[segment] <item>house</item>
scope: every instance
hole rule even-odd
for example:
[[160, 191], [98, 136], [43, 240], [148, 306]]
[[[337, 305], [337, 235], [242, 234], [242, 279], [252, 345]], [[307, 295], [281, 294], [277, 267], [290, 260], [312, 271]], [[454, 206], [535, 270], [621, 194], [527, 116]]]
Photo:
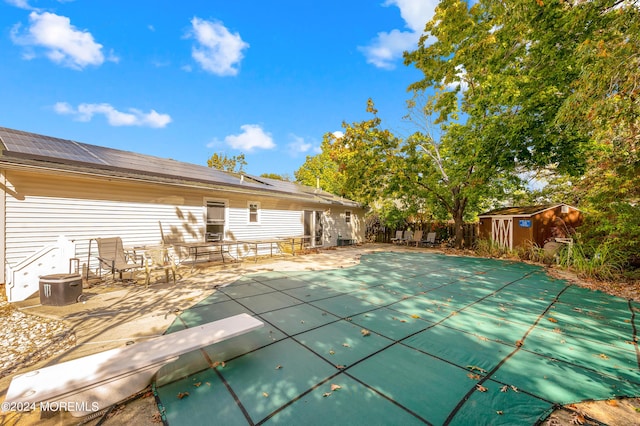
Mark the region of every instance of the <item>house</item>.
[[[120, 236], [126, 246], [139, 246], [171, 242], [199, 242], [218, 239], [237, 241], [273, 239], [277, 237], [308, 236], [312, 247], [325, 247], [338, 245], [338, 236], [358, 242], [364, 240], [364, 211], [359, 204], [312, 187], [265, 178], [231, 174], [207, 167], [0, 127], [0, 186], [2, 193], [0, 216], [2, 250], [0, 268], [9, 301], [23, 300], [38, 290], [38, 278], [43, 275], [69, 272], [70, 261], [90, 270], [97, 270], [97, 260], [90, 254], [92, 238]], [[236, 256], [245, 256], [252, 247], [238, 244]]]
[[577, 208], [564, 204], [555, 204], [521, 207], [512, 207], [496, 209], [479, 215], [479, 234], [480, 238], [490, 239], [499, 244], [510, 249], [525, 246], [528, 242], [543, 247], [546, 242], [554, 238], [570, 238], [574, 229], [583, 223], [583, 215]]

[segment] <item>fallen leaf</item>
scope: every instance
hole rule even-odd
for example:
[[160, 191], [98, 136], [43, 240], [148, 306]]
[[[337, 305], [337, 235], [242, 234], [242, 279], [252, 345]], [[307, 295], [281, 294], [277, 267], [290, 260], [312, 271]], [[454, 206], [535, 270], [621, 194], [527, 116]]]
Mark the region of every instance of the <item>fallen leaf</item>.
[[495, 412], [499, 415], [501, 415], [505, 413], [501, 410], [499, 410]]
[[607, 404], [611, 406], [616, 407], [618, 406], [618, 402], [614, 399], [610, 400], [607, 400]]
[[420, 317], [420, 316], [416, 314], [414, 314], [410, 316], [412, 317], [410, 318], [419, 319]]
[[481, 376], [477, 374], [472, 373], [468, 373], [467, 376], [469, 378], [473, 380], [480, 380]]
[[343, 343], [342, 346], [345, 347], [349, 347], [351, 346], [347, 343]]
[[177, 397], [180, 399], [182, 399], [188, 396], [189, 396], [189, 392], [181, 392], [177, 394]]
[[517, 340], [515, 344], [518, 347], [522, 347], [524, 343], [522, 340]]
[[559, 321], [554, 318], [550, 317], [549, 317], [548, 320], [553, 323], [557, 323]]
[[267, 392], [263, 392], [262, 394], [264, 398], [265, 396], [265, 398], [269, 397], [269, 394]]
[[518, 388], [516, 386], [512, 385], [509, 387], [515, 392], [519, 392]]
[[336, 384], [331, 384], [331, 391], [335, 391], [336, 390], [341, 389], [341, 386]]
[[277, 370], [284, 368], [281, 366], [283, 365], [278, 365], [274, 368]]
[[217, 368], [219, 366], [223, 368], [226, 366], [225, 362], [221, 361], [215, 361], [212, 366], [213, 368]]
[[196, 382], [198, 383], [194, 383], [195, 388], [196, 387], [200, 387], [202, 383], [200, 382]]
[[508, 385], [504, 385], [504, 387], [503, 385], [500, 391], [503, 392], [507, 392], [508, 390]]
[[335, 353], [335, 351], [331, 350], [329, 352], [330, 355], [334, 355]]
[[483, 369], [479, 367], [471, 365], [469, 365], [465, 367], [472, 371], [478, 371], [482, 373], [486, 373], [486, 370]]
[[362, 329], [361, 332], [362, 335], [365, 336], [365, 337], [370, 335], [370, 332], [368, 330], [364, 329]]
[[477, 383], [476, 388], [479, 392], [486, 392], [488, 389], [485, 387], [479, 384], [478, 385]]
[[336, 365], [336, 368], [341, 369], [343, 369], [347, 367], [343, 365], [342, 365]]
[[606, 354], [602, 353], [598, 355], [601, 359], [606, 360], [610, 359], [609, 358]]
[[321, 396], [326, 397], [327, 397], [331, 395], [331, 392], [326, 392]]

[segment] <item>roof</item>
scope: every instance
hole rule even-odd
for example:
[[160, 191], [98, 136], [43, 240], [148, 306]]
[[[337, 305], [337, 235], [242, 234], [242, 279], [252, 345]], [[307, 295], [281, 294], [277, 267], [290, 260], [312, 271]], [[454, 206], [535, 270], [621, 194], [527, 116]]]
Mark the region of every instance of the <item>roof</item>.
[[[555, 208], [559, 206], [567, 205], [563, 203], [558, 203], [560, 204], [544, 205], [527, 206], [519, 207], [512, 207], [500, 208], [496, 209], [480, 214], [479, 217], [490, 216], [533, 216], [544, 211]], [[575, 209], [574, 207], [569, 206], [570, 208]]]
[[209, 167], [99, 146], [0, 127], [0, 164], [9, 165], [42, 166], [68, 172], [81, 171], [96, 174], [104, 174], [126, 178], [142, 178], [162, 183], [207, 184], [230, 189], [258, 192], [273, 196], [282, 195], [298, 198], [304, 201], [326, 204], [335, 204], [356, 207], [358, 203], [315, 188], [294, 183], [246, 175], [246, 178]]

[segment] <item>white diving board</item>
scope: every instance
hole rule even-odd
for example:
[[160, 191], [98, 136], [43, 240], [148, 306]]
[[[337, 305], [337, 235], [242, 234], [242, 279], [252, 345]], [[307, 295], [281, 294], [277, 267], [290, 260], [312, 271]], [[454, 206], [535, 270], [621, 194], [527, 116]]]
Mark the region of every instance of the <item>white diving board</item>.
[[102, 410], [136, 393], [148, 386], [156, 372], [164, 365], [178, 359], [179, 355], [199, 349], [240, 335], [262, 327], [264, 323], [244, 313], [220, 320], [176, 332], [131, 345], [91, 355], [14, 376], [6, 395], [4, 407], [34, 407], [38, 404], [48, 403], [56, 407], [64, 406], [73, 416], [78, 417]]

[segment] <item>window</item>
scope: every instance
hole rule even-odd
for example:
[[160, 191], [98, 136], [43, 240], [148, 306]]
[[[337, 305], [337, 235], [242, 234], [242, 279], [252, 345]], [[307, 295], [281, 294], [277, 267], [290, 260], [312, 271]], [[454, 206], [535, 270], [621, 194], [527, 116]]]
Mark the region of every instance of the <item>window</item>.
[[210, 200], [206, 202], [206, 222], [205, 241], [218, 241], [223, 239], [226, 213], [226, 203], [223, 201], [216, 201]]
[[260, 203], [256, 202], [250, 202], [248, 203], [249, 223], [251, 223], [258, 224], [259, 222]]
[[345, 223], [351, 223], [351, 211], [345, 211]]

